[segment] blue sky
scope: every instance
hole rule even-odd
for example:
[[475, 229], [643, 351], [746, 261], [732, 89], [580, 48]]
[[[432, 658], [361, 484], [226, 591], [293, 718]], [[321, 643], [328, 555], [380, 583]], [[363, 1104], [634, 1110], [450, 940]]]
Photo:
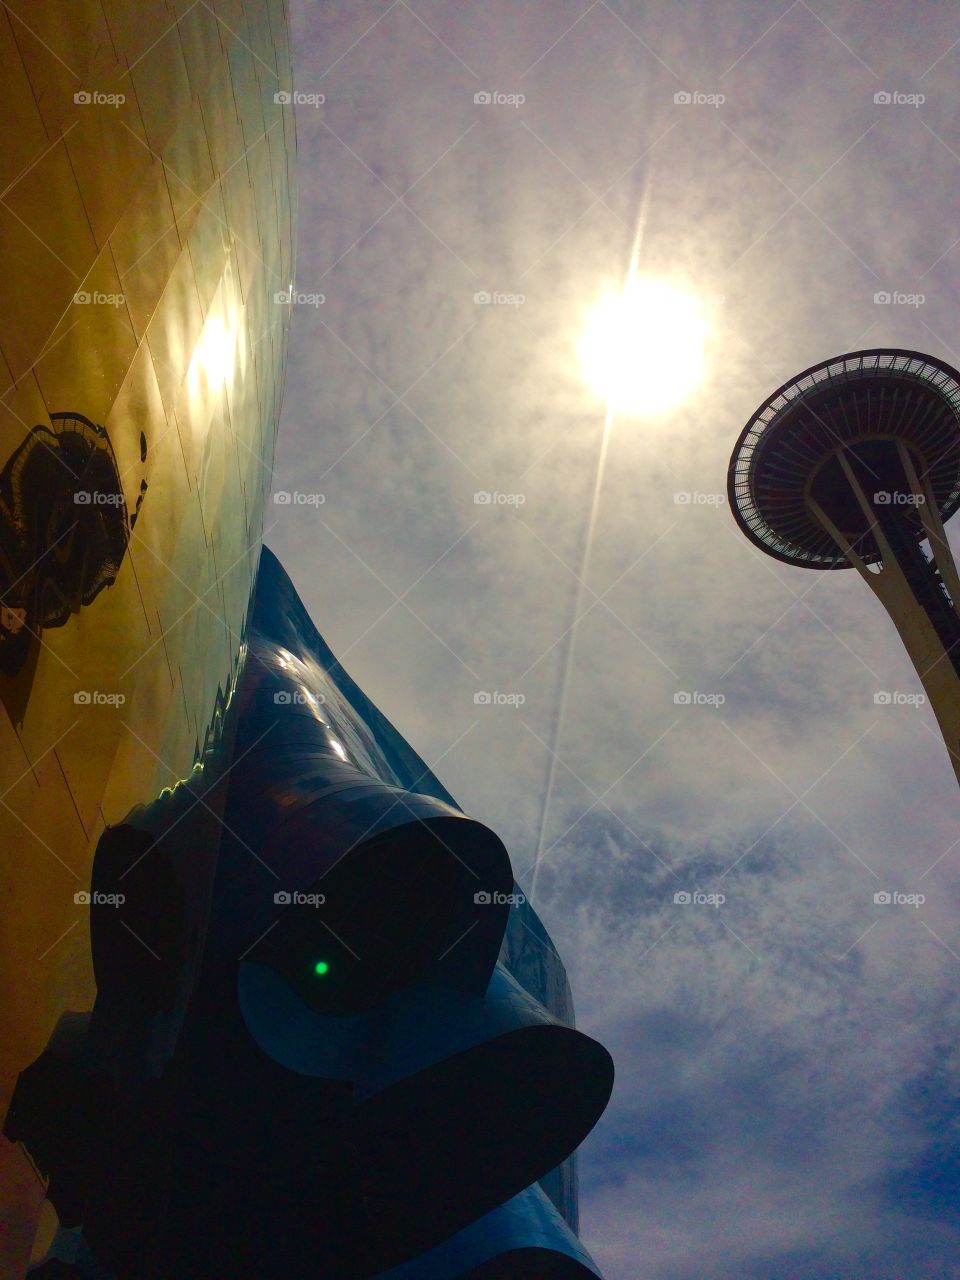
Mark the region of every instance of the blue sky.
[[[960, 265], [959, 11], [950, 3], [592, 3], [588, 0], [354, 1], [291, 5], [297, 89], [326, 101], [299, 107], [300, 243], [296, 290], [324, 298], [295, 305], [275, 487], [323, 496], [322, 502], [270, 506], [267, 535], [332, 649], [469, 811], [501, 833], [528, 888], [604, 410], [578, 373], [576, 347], [589, 309], [624, 277], [643, 190], [649, 201], [639, 269], [694, 291], [711, 319], [707, 377], [684, 405], [655, 420], [614, 420], [534, 902], [569, 967], [580, 1025], [612, 1049], [619, 1073], [613, 1101], [581, 1153], [582, 1235], [609, 1280], [919, 1280], [960, 1276], [957, 1119], [960, 944], [955, 780], [928, 706], [875, 704], [877, 691], [921, 692], [892, 625], [853, 573], [819, 574], [775, 564], [744, 541], [722, 501], [675, 502], [677, 492], [723, 495], [729, 453], [749, 413], [782, 381], [821, 358], [866, 346], [908, 346], [960, 365], [953, 320]], [[922, 906], [876, 906], [879, 890], [924, 894]], [[676, 705], [677, 690], [723, 694], [722, 705]], [[723, 893], [721, 906], [675, 904], [675, 892]], [[475, 705], [478, 690], [523, 695], [523, 704]], [[477, 291], [523, 296], [523, 303], [475, 304]], [[522, 502], [476, 505], [477, 491], [520, 495]], [[473, 102], [478, 91], [524, 97], [522, 104]], [[676, 92], [724, 97], [720, 105], [674, 102]], [[923, 302], [876, 304], [879, 292], [922, 296]], [[876, 104], [877, 92], [925, 99]]]

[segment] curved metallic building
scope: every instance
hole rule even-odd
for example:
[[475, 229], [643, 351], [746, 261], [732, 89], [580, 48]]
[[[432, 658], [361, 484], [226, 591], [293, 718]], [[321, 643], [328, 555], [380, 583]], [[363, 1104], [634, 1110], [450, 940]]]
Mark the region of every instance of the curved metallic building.
[[508, 853], [495, 833], [468, 815], [333, 657], [275, 557], [260, 548], [282, 381], [292, 273], [294, 126], [284, 0], [77, 0], [50, 6], [15, 0], [0, 13], [7, 102], [0, 215], [5, 252], [0, 479], [0, 840], [4, 884], [0, 1024], [5, 1118], [0, 1143], [0, 1280], [289, 1280], [293, 1275], [368, 1280], [552, 1280], [598, 1275], [577, 1238], [575, 1150], [604, 1110], [613, 1083], [610, 1055], [576, 1028], [565, 970], [543, 927], [514, 882]]
[[[40, 1053], [64, 1010], [90, 1007], [95, 996], [87, 905], [93, 853], [102, 830], [193, 771], [237, 680], [244, 622], [257, 561], [281, 390], [289, 309], [275, 301], [290, 283], [295, 232], [293, 108], [274, 99], [292, 86], [284, 0], [71, 0], [67, 4], [14, 0], [0, 11], [3, 110], [0, 116], [0, 558], [0, 983], [0, 1111], [5, 1110], [17, 1075]], [[0, 1187], [8, 1199], [0, 1253], [16, 1238], [14, 1201], [30, 1171], [0, 1142]]]
[[4, 109], [0, 116], [0, 238], [4, 257], [0, 312], [0, 785], [5, 927], [0, 932], [4, 995], [0, 1025], [4, 1104], [17, 1073], [42, 1049], [61, 1011], [93, 1000], [86, 912], [74, 894], [89, 891], [92, 852], [102, 830], [192, 770], [237, 675], [243, 626], [257, 559], [282, 382], [288, 308], [274, 304], [292, 272], [295, 137], [292, 110], [273, 100], [291, 81], [283, 0], [197, 4], [184, 0], [75, 0], [66, 5], [15, 0], [0, 12]]

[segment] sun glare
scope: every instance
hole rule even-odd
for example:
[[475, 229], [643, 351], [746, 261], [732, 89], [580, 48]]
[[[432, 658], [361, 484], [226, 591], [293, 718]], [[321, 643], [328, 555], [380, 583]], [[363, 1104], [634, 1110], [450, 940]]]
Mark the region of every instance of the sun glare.
[[692, 391], [702, 376], [707, 322], [694, 297], [662, 281], [641, 277], [633, 279], [622, 292], [604, 295], [587, 321], [580, 348], [582, 371], [588, 384], [607, 400], [612, 410], [642, 416], [653, 415], [679, 404]]
[[191, 396], [199, 395], [202, 389], [219, 389], [233, 377], [239, 360], [242, 373], [244, 350], [244, 335], [239, 316], [230, 312], [226, 317], [214, 311], [207, 318], [193, 352], [187, 376], [188, 386]]

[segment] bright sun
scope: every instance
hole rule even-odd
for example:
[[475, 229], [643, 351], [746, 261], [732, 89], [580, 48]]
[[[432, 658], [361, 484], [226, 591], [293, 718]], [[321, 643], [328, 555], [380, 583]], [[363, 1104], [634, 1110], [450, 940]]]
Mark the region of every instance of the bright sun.
[[656, 414], [681, 402], [693, 389], [702, 375], [707, 322], [694, 297], [662, 281], [641, 277], [631, 280], [622, 293], [604, 295], [588, 319], [579, 351], [583, 373], [590, 387], [606, 398], [614, 411], [644, 416]]

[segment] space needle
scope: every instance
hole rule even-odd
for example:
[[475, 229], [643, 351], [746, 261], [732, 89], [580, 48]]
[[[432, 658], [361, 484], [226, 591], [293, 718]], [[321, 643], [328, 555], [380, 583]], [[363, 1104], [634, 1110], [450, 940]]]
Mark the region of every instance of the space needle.
[[960, 578], [943, 526], [960, 505], [960, 373], [942, 361], [915, 351], [884, 348], [847, 353], [813, 365], [774, 391], [752, 415], [734, 447], [728, 471], [728, 498], [737, 523], [752, 544], [779, 561], [820, 570], [855, 569], [892, 618], [938, 720], [957, 777], [960, 782]]

